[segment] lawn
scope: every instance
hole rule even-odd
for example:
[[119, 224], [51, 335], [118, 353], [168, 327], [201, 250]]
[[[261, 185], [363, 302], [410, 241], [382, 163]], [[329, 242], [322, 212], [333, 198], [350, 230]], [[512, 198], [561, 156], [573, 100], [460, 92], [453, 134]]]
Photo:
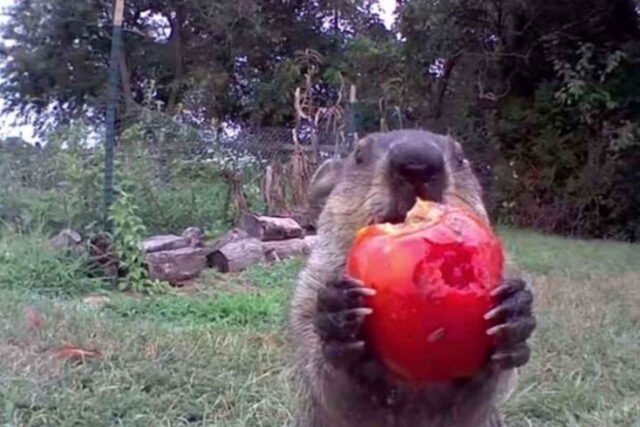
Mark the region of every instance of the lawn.
[[[257, 267], [233, 277], [209, 273], [190, 294], [143, 297], [103, 291], [108, 300], [85, 301], [87, 294], [96, 295], [94, 280], [81, 279], [81, 266], [71, 265], [47, 252], [37, 237], [11, 235], [0, 240], [0, 422], [6, 426], [285, 426], [291, 417], [290, 374], [283, 332], [287, 299], [303, 260], [293, 260], [270, 267]], [[510, 426], [578, 426], [583, 427], [640, 426], [640, 247], [618, 243], [569, 240], [528, 232], [499, 229], [510, 252], [534, 279], [539, 326], [532, 341], [534, 352], [530, 364], [523, 368], [520, 385], [505, 408]], [[56, 359], [56, 350], [67, 344], [100, 351], [99, 357], [80, 363]]]

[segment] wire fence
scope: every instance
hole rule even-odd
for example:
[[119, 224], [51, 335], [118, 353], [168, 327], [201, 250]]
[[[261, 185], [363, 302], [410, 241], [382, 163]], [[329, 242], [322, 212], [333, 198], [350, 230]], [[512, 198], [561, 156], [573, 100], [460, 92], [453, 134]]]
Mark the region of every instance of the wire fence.
[[[105, 99], [91, 102], [93, 111], [106, 112], [105, 122], [87, 113], [86, 120], [70, 123], [48, 136], [44, 147], [34, 147], [15, 141], [1, 144], [0, 185], [7, 189], [0, 197], [0, 219], [20, 227], [42, 224], [50, 228], [73, 227], [110, 229], [109, 214], [113, 199], [123, 192], [134, 193], [138, 211], [151, 231], [167, 231], [195, 225], [205, 228], [220, 228], [230, 225], [242, 210], [281, 215], [295, 215], [304, 220], [307, 185], [316, 168], [327, 158], [344, 156], [349, 152], [355, 139], [364, 132], [354, 86], [350, 86], [348, 100], [343, 86], [335, 105], [318, 106], [311, 74], [305, 76], [306, 84], [296, 90], [291, 109], [297, 120], [293, 127], [266, 127], [232, 120], [208, 124], [197, 111], [182, 111], [169, 114], [157, 103], [153, 88], [144, 88], [144, 101], [136, 103], [130, 89], [120, 87], [117, 62], [122, 49], [120, 24], [123, 3], [118, 0], [115, 15], [110, 74]], [[403, 127], [403, 118], [392, 112], [392, 117], [379, 117], [382, 128], [395, 120]], [[371, 100], [371, 111], [378, 111], [380, 100]], [[481, 161], [479, 170], [486, 172]]]
[[[230, 122], [214, 125], [177, 118], [152, 107], [130, 103], [117, 116], [113, 165], [113, 181], [105, 180], [105, 163], [104, 127], [93, 127], [89, 120], [73, 122], [49, 134], [42, 146], [34, 146], [17, 139], [0, 141], [0, 220], [24, 229], [44, 225], [53, 232], [64, 227], [97, 230], [103, 229], [108, 212], [104, 202], [105, 193], [113, 193], [116, 198], [121, 190], [134, 193], [138, 211], [151, 232], [178, 231], [191, 225], [214, 230], [230, 226], [240, 210], [247, 209], [262, 213], [291, 214], [302, 209], [305, 186], [314, 170], [325, 158], [345, 156], [351, 144], [344, 130], [322, 123], [315, 128], [303, 124], [297, 128], [263, 127], [244, 123]], [[294, 179], [272, 179], [277, 177], [293, 174]]]
[[[134, 193], [140, 214], [151, 231], [170, 231], [194, 225], [214, 229], [228, 227], [242, 210], [281, 215], [301, 215], [305, 209], [306, 187], [315, 170], [325, 159], [344, 156], [351, 150], [355, 138], [378, 126], [395, 128], [412, 125], [397, 112], [390, 112], [392, 117], [379, 117], [378, 100], [356, 100], [353, 86], [348, 100], [334, 106], [313, 107], [314, 98], [310, 94], [305, 105], [299, 90], [292, 101], [291, 112], [297, 119], [294, 127], [267, 127], [236, 120], [211, 123], [202, 118], [194, 105], [169, 115], [153, 96], [154, 88], [146, 88], [142, 101], [137, 102], [120, 88], [100, 100], [89, 102], [92, 106], [81, 120], [70, 122], [47, 135], [44, 146], [34, 147], [16, 140], [0, 142], [0, 185], [7, 190], [0, 195], [0, 220], [26, 227], [44, 223], [51, 228], [68, 227], [98, 229], [108, 227], [109, 206], [122, 190]], [[491, 205], [492, 166], [496, 152], [480, 137], [466, 146]], [[106, 123], [95, 113], [109, 112]], [[112, 137], [114, 143], [112, 160], [108, 142]], [[477, 135], [475, 129], [462, 131], [467, 135]], [[360, 111], [367, 111], [365, 119]]]

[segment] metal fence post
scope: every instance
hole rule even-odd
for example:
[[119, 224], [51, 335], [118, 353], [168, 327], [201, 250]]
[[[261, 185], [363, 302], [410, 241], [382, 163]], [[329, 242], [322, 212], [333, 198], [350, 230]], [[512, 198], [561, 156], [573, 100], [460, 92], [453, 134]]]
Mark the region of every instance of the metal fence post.
[[347, 138], [348, 148], [349, 152], [354, 147], [355, 143], [358, 139], [358, 133], [359, 127], [357, 109], [357, 103], [356, 86], [351, 84], [350, 89], [349, 101], [347, 113]]
[[114, 150], [116, 134], [116, 112], [118, 101], [119, 72], [118, 61], [122, 46], [122, 26], [124, 10], [124, 0], [115, 0], [110, 65], [109, 74], [106, 125], [105, 152], [104, 189], [104, 226], [106, 231], [111, 231], [111, 225], [109, 219], [109, 213], [113, 200], [113, 179], [114, 157]]

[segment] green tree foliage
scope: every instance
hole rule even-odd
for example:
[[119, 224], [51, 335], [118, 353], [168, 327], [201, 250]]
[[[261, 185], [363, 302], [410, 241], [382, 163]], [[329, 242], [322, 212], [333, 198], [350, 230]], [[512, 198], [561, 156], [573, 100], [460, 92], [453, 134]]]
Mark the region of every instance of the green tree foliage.
[[487, 2], [473, 0], [436, 2], [415, 0], [403, 2], [399, 26], [405, 39], [406, 66], [412, 76], [421, 74], [426, 77], [406, 80], [414, 88], [408, 92], [424, 94], [422, 103], [412, 102], [418, 123], [457, 134], [475, 155], [483, 171], [491, 168], [489, 191], [493, 212], [511, 223], [570, 234], [637, 239], [639, 234], [638, 203], [640, 184], [637, 174], [640, 132], [639, 86], [635, 77], [639, 71], [640, 28], [637, 3], [631, 0], [543, 1], [496, 0]]
[[[292, 117], [282, 112], [290, 109], [290, 100], [294, 86], [301, 79], [288, 62], [297, 52], [308, 48], [334, 55], [353, 34], [379, 24], [379, 19], [370, 12], [372, 2], [339, 0], [311, 2], [305, 1], [226, 0], [213, 2], [205, 0], [126, 1], [124, 29], [124, 51], [120, 61], [124, 109], [129, 101], [144, 102], [149, 87], [153, 86], [153, 98], [170, 114], [184, 113], [195, 120], [250, 119], [265, 125], [281, 124]], [[2, 36], [12, 43], [3, 47], [7, 55], [3, 72], [5, 79], [0, 88], [9, 108], [31, 113], [40, 126], [50, 119], [60, 121], [94, 114], [100, 119], [104, 104], [111, 36], [111, 2], [103, 0], [81, 2], [30, 0], [19, 2], [9, 10], [7, 24], [2, 27]]]

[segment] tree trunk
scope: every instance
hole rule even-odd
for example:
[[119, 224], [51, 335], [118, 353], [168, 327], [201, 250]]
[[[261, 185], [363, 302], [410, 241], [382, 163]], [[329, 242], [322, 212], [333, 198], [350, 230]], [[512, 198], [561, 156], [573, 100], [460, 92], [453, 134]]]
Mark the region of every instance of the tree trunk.
[[130, 74], [127, 66], [125, 53], [123, 48], [119, 56], [119, 64], [121, 83], [124, 96], [125, 108], [125, 112], [127, 115], [130, 111], [133, 102], [133, 97], [131, 85], [130, 80]]
[[248, 209], [248, 203], [244, 191], [242, 179], [242, 175], [231, 171], [223, 171], [222, 176], [229, 187], [227, 203], [225, 205], [225, 211], [232, 210], [235, 220], [241, 212], [243, 212]]
[[443, 68], [443, 72], [438, 89], [436, 101], [435, 106], [434, 117], [436, 121], [440, 121], [443, 112], [446, 94], [450, 80], [451, 75], [459, 59], [462, 54], [458, 53], [452, 57], [446, 60]]
[[284, 186], [282, 181], [283, 177], [283, 169], [279, 160], [273, 160], [267, 168], [261, 183], [261, 189], [265, 199], [268, 209], [268, 213], [272, 215], [287, 215], [289, 212], [286, 201], [286, 195]]

